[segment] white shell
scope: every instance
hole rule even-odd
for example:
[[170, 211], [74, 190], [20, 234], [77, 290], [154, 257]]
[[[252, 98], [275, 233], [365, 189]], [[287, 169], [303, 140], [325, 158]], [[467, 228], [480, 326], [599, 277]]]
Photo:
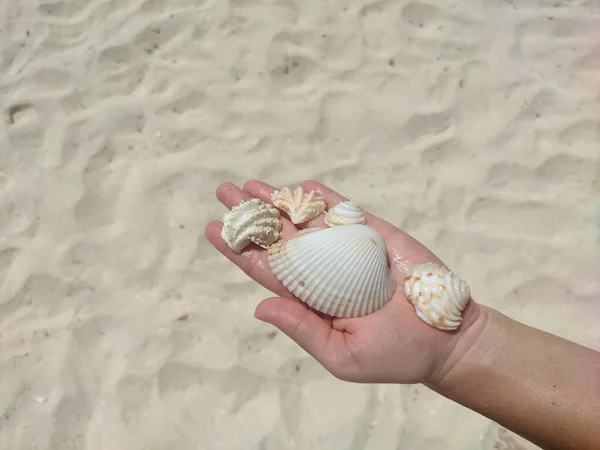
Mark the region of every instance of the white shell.
[[300, 224], [309, 221], [325, 211], [327, 205], [323, 196], [316, 191], [311, 191], [306, 193], [302, 187], [298, 187], [292, 192], [287, 186], [279, 190], [274, 191], [271, 196], [271, 200], [274, 206], [287, 213], [293, 224]]
[[344, 201], [330, 209], [325, 215], [324, 221], [326, 225], [330, 227], [342, 225], [355, 224], [363, 224], [366, 222], [366, 218], [361, 208], [351, 201]]
[[295, 296], [320, 312], [337, 317], [357, 317], [372, 313], [386, 304], [392, 296], [396, 288], [396, 279], [387, 264], [387, 252], [383, 237], [376, 230], [364, 225], [355, 224], [340, 227], [326, 228], [309, 228], [299, 232], [286, 241], [276, 243], [268, 249], [268, 262], [271, 270], [277, 279]]
[[221, 235], [223, 239], [234, 252], [239, 253], [246, 247], [253, 242], [262, 247], [267, 248], [277, 240], [282, 227], [279, 211], [272, 206], [265, 203], [259, 199], [255, 198], [250, 200], [241, 202], [224, 215], [223, 220], [224, 225], [222, 229]]
[[419, 318], [432, 327], [443, 330], [453, 330], [459, 327], [462, 320], [461, 313], [470, 297], [470, 289], [466, 282], [457, 275], [446, 268], [430, 263], [426, 263], [412, 267], [405, 278], [405, 294], [415, 307], [416, 313]]

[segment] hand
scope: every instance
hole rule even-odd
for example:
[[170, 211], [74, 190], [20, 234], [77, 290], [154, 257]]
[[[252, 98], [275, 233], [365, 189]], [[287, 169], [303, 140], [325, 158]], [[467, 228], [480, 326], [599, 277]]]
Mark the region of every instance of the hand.
[[[366, 212], [367, 225], [377, 230], [385, 240], [392, 270], [397, 278], [398, 286], [392, 299], [381, 309], [369, 315], [350, 319], [329, 317], [315, 311], [289, 293], [270, 271], [267, 261], [267, 251], [253, 244], [238, 254], [232, 251], [221, 238], [222, 223], [216, 220], [208, 224], [205, 231], [207, 238], [219, 251], [257, 282], [280, 297], [267, 298], [256, 307], [255, 317], [276, 326], [316, 359], [338, 379], [355, 382], [400, 383], [416, 383], [437, 384], [469, 348], [477, 333], [467, 332], [477, 320], [479, 308], [471, 299], [463, 312], [463, 323], [458, 330], [449, 332], [435, 329], [422, 322], [416, 315], [414, 308], [404, 294], [404, 275], [410, 265], [426, 262], [443, 263], [424, 246], [391, 224]], [[221, 184], [217, 190], [217, 198], [229, 209], [246, 199], [257, 198], [269, 203], [274, 188], [260, 181], [249, 181], [241, 189], [230, 183]], [[322, 214], [309, 222], [296, 226], [282, 213], [282, 229], [280, 239], [287, 239], [300, 230], [309, 227], [325, 227]], [[316, 181], [307, 181], [301, 184], [306, 191], [315, 190], [324, 195], [329, 209], [347, 199]]]

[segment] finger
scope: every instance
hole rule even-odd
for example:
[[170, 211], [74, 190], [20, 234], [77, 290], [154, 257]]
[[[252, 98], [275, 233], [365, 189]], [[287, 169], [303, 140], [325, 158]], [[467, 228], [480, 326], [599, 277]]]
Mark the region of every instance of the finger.
[[[327, 205], [327, 209], [330, 209], [336, 205], [348, 199], [318, 183], [313, 181], [305, 181], [300, 184], [306, 192], [315, 191], [323, 196]], [[325, 216], [325, 212], [311, 220], [303, 224], [302, 223], [302, 228], [310, 228], [314, 227], [327, 228], [324, 220]]]
[[240, 253], [234, 252], [221, 237], [221, 232], [223, 225], [221, 221], [212, 221], [205, 227], [205, 234], [207, 238], [216, 249], [237, 266], [247, 275], [255, 281], [264, 287], [277, 295], [290, 295], [284, 287], [275, 277], [269, 269], [267, 259], [267, 251], [253, 244], [247, 247]]
[[[338, 193], [326, 186], [314, 180], [309, 180], [302, 183], [302, 187], [307, 191], [313, 190], [319, 192], [324, 197], [327, 204], [327, 208], [330, 209], [342, 202], [348, 200], [347, 198]], [[392, 232], [399, 231], [395, 226], [371, 214], [359, 205], [363, 211], [367, 220], [366, 224], [374, 228], [385, 235]], [[324, 215], [321, 215], [309, 222], [309, 226], [321, 227], [325, 227], [324, 219]]]
[[224, 182], [218, 186], [216, 191], [216, 195], [219, 201], [223, 204], [229, 209], [231, 209], [242, 201], [246, 201], [252, 198], [247, 192], [245, 192], [234, 184], [229, 182]]
[[[271, 198], [271, 194], [275, 191], [275, 188], [261, 181], [251, 180], [244, 184], [243, 190], [268, 202], [272, 204]], [[282, 211], [282, 218], [285, 217], [290, 224], [294, 227], [294, 233], [301, 229], [307, 228], [311, 222], [307, 222], [300, 224], [293, 224], [289, 218], [288, 214]], [[325, 226], [323, 221], [321, 220], [322, 226]], [[324, 217], [321, 213], [318, 217]]]
[[272, 204], [271, 195], [275, 189], [270, 185], [261, 181], [257, 180], [250, 180], [245, 182], [242, 188], [242, 190], [253, 196], [262, 200], [267, 203]]
[[273, 325], [279, 329], [293, 340], [312, 356], [323, 364], [330, 358], [326, 351], [333, 330], [327, 322], [301, 302], [292, 301], [289, 299], [278, 297], [266, 299], [259, 304], [255, 311], [255, 317], [263, 321]]
[[[258, 180], [251, 180], [246, 182], [242, 188], [244, 192], [253, 197], [258, 198], [265, 202], [265, 203], [272, 204], [271, 195], [275, 189], [270, 185]], [[297, 233], [298, 229], [296, 227], [288, 218], [284, 216], [285, 213], [281, 212], [281, 221], [282, 225], [281, 238], [286, 239]]]

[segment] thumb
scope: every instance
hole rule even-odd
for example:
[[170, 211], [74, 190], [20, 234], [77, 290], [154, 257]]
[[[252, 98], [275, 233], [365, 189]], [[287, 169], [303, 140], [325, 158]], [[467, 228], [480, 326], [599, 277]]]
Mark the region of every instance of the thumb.
[[330, 325], [303, 303], [289, 299], [278, 297], [264, 299], [257, 307], [254, 316], [260, 320], [272, 324], [292, 339], [306, 351], [321, 363], [326, 359], [325, 350], [330, 337], [333, 330]]

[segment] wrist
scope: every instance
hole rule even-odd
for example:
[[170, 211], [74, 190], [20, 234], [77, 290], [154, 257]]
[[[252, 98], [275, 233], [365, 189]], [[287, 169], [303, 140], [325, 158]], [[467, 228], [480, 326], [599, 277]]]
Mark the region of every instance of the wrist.
[[497, 335], [501, 326], [499, 322], [502, 316], [489, 307], [477, 304], [472, 299], [463, 313], [463, 321], [460, 327], [450, 338], [429, 380], [424, 384], [436, 392], [451, 391], [472, 373], [474, 369], [484, 362], [484, 357], [488, 353], [492, 343], [497, 340]]
[[600, 438], [597, 425], [600, 418], [598, 403], [600, 388], [598, 352], [515, 321], [490, 308], [478, 306], [467, 326], [453, 336], [457, 341], [441, 362], [436, 376], [426, 386], [445, 397], [482, 415], [541, 447], [561, 449], [574, 448], [593, 449]]

